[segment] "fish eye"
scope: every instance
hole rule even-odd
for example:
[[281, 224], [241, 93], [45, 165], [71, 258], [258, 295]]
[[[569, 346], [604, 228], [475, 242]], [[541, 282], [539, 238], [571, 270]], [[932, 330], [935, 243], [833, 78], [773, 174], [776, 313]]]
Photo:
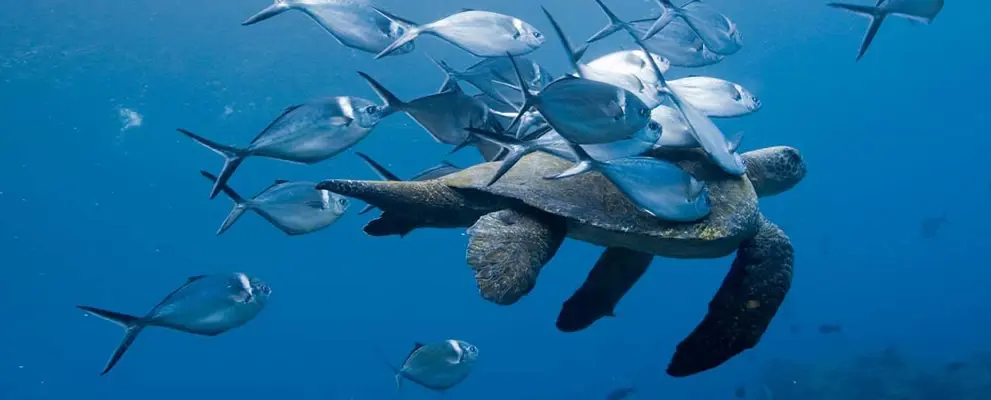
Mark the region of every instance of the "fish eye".
[[759, 101], [757, 97], [755, 96], [751, 96], [751, 100], [755, 103], [759, 103]]
[[365, 112], [369, 114], [372, 114], [378, 111], [378, 107], [374, 105], [370, 105], [365, 108]]
[[533, 36], [538, 39], [542, 37], [542, 33], [535, 31], [534, 33], [533, 31]]
[[661, 128], [660, 124], [655, 121], [650, 121], [648, 124], [648, 129], [651, 130], [660, 130]]
[[347, 206], [348, 204], [348, 200], [345, 198], [339, 198], [337, 201], [337, 203], [341, 206]]

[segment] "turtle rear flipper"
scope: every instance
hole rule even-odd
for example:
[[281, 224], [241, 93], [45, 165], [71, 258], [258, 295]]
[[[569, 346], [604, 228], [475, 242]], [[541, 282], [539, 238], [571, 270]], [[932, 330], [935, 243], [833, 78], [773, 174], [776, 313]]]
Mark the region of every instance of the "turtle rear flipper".
[[619, 247], [609, 247], [602, 254], [583, 284], [564, 304], [556, 322], [557, 328], [564, 332], [575, 332], [585, 329], [602, 317], [614, 316], [614, 308], [625, 294], [630, 290], [648, 268], [654, 257], [650, 254]]
[[675, 377], [685, 377], [717, 367], [739, 353], [756, 346], [782, 303], [790, 287], [793, 273], [794, 251], [790, 240], [781, 229], [761, 216], [759, 221], [757, 234], [742, 243], [728, 275], [710, 303], [707, 315], [689, 336], [679, 344], [667, 370], [668, 374]]
[[514, 303], [533, 289], [540, 270], [553, 257], [565, 238], [566, 226], [562, 218], [543, 213], [508, 209], [483, 215], [467, 232], [470, 238], [466, 256], [467, 261], [474, 271], [477, 283], [483, 298], [501, 305], [509, 305]]

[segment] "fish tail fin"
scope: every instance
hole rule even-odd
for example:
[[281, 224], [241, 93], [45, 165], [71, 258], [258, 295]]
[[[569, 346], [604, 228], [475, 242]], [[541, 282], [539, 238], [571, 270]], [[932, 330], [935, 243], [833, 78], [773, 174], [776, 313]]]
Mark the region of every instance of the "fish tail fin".
[[225, 160], [224, 165], [211, 191], [209, 198], [211, 199], [215, 198], [226, 184], [235, 171], [248, 155], [248, 151], [217, 143], [184, 129], [179, 128], [177, 131], [190, 138], [201, 145], [222, 156]]
[[873, 41], [878, 31], [886, 16], [884, 12], [878, 7], [866, 6], [842, 3], [828, 3], [827, 5], [834, 8], [845, 10], [849, 12], [869, 18], [870, 21], [868, 29], [865, 34], [864, 38], [857, 57], [858, 62], [864, 56], [868, 48]]
[[568, 143], [572, 151], [577, 158], [577, 162], [570, 168], [556, 175], [544, 177], [544, 179], [555, 180], [562, 179], [575, 176], [580, 175], [593, 170], [597, 162], [579, 145], [569, 141]]
[[535, 96], [531, 93], [528, 85], [523, 77], [515, 58], [511, 54], [507, 52], [506, 55], [509, 59], [512, 65], [517, 78], [524, 101], [517, 114], [506, 128], [508, 129], [519, 123], [524, 114], [537, 104]]
[[562, 28], [545, 7], [541, 7], [543, 12], [550, 22], [566, 53], [569, 63], [577, 74], [581, 75], [581, 71], [578, 65], [578, 63], [580, 56], [576, 51], [580, 51], [583, 56], [585, 49], [576, 48], [565, 35]]
[[[373, 58], [377, 60], [388, 55], [403, 46], [417, 38], [427, 27], [414, 25], [410, 24], [400, 37], [380, 52]], [[382, 11], [377, 11], [384, 15], [389, 15]]]
[[466, 128], [466, 130], [479, 139], [498, 145], [508, 151], [508, 153], [501, 162], [500, 166], [487, 183], [486, 186], [490, 186], [500, 179], [506, 173], [524, 156], [536, 150], [536, 146], [532, 143], [502, 134], [473, 128]]
[[275, 2], [271, 5], [245, 20], [241, 25], [246, 26], [254, 24], [265, 20], [280, 14], [290, 9], [290, 3], [286, 0], [275, 0]]
[[606, 15], [609, 20], [608, 25], [603, 28], [587, 40], [586, 43], [590, 43], [601, 40], [621, 30], [625, 30], [629, 31], [629, 24], [626, 22], [620, 19], [600, 0], [595, 0], [601, 11]]
[[438, 60], [427, 54], [426, 57], [435, 65], [445, 73], [445, 80], [441, 87], [441, 91], [443, 91], [450, 87], [457, 79], [459, 72], [455, 70], [451, 67], [444, 61]]
[[385, 110], [381, 112], [383, 118], [388, 115], [398, 111], [404, 110], [407, 105], [407, 103], [401, 100], [377, 81], [364, 72], [358, 71], [358, 73], [370, 86], [385, 104]]
[[[219, 236], [228, 230], [243, 214], [249, 207], [248, 202], [231, 188], [225, 184], [219, 186], [223, 192], [234, 202], [233, 208], [225, 219], [216, 233]], [[218, 178], [208, 172], [200, 170], [201, 175], [216, 184]]]
[[97, 308], [85, 306], [77, 306], [77, 308], [116, 324], [125, 329], [125, 334], [121, 342], [114, 352], [100, 375], [106, 375], [118, 362], [123, 355], [133, 343], [138, 335], [145, 325], [141, 322], [141, 318], [125, 314]]
[[648, 29], [640, 39], [646, 41], [658, 33], [671, 23], [678, 14], [678, 11], [672, 3], [668, 0], [658, 0], [657, 3], [662, 7], [662, 14]]

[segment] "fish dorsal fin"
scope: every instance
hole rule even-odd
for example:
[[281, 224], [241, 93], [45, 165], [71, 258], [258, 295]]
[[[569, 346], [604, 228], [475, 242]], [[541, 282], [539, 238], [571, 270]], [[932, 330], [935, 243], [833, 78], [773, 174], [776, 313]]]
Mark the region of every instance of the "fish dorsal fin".
[[415, 342], [417, 343], [414, 343], [413, 347], [405, 359], [404, 362], [410, 358], [416, 351], [425, 346], [425, 344], [419, 342]]
[[196, 275], [188, 277], [185, 283], [174, 290], [166, 296], [152, 309], [152, 313], [164, 304], [168, 303], [171, 298], [177, 293], [192, 283], [207, 277], [209, 275]]
[[448, 167], [458, 169], [462, 169], [448, 161], [445, 160], [441, 162], [440, 161], [439, 166], [444, 167]]
[[296, 104], [288, 107], [276, 118], [271, 121], [250, 143], [254, 143], [267, 133], [272, 126], [278, 121], [293, 111], [303, 106], [305, 104]]
[[371, 158], [363, 153], [359, 152], [354, 153], [359, 156], [381, 179], [388, 181], [403, 181], [399, 177]]
[[478, 11], [477, 9], [469, 8], [461, 8], [459, 12], [471, 12]]
[[262, 193], [264, 193], [268, 191], [277, 186], [290, 182], [289, 180], [276, 179], [272, 184], [261, 191], [257, 193], [259, 193], [256, 197]]
[[273, 186], [278, 185], [284, 184], [290, 182], [289, 180], [278, 179], [274, 182]]

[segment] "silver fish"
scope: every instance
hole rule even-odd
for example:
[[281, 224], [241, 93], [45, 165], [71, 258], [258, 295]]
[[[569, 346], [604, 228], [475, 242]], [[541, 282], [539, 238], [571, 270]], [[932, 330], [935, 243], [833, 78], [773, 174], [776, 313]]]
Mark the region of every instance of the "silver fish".
[[133, 343], [139, 333], [146, 327], [161, 327], [199, 335], [215, 336], [245, 324], [261, 312], [268, 300], [271, 293], [270, 287], [259, 279], [240, 273], [203, 275], [188, 278], [187, 282], [167, 296], [143, 317], [134, 316], [87, 306], [76, 306], [80, 309], [121, 326], [125, 331], [124, 338], [112, 355], [101, 375], [108, 373], [116, 364]]
[[645, 126], [649, 120], [650, 110], [638, 97], [628, 91], [606, 83], [587, 79], [566, 76], [552, 83], [540, 92], [531, 93], [527, 87], [523, 86], [524, 105], [511, 126], [520, 120], [532, 108], [537, 110], [550, 126], [568, 140], [580, 144], [602, 144], [631, 138]]
[[[510, 96], [519, 96], [515, 90], [493, 82], [514, 83], [512, 65], [507, 57], [489, 58], [484, 59], [462, 71], [458, 71], [449, 66], [446, 62], [429, 57], [431, 61], [437, 65], [446, 75], [445, 86], [448, 81], [458, 80], [467, 82], [486, 95], [497, 101], [517, 105], [518, 101], [506, 100]], [[521, 72], [532, 89], [539, 90], [554, 80], [552, 74], [540, 65], [526, 57], [520, 57], [515, 60], [521, 64]]]
[[[730, 150], [730, 145], [726, 138], [716, 125], [706, 115], [684, 99], [670, 88], [656, 64], [651, 59], [649, 60], [656, 75], [658, 84], [656, 88], [659, 94], [666, 95], [671, 101], [675, 109], [679, 111], [689, 125], [695, 139], [711, 159], [717, 165], [725, 172], [734, 176], [740, 176], [747, 172], [741, 157]], [[632, 37], [642, 49], [646, 50], [641, 40], [631, 33]]]
[[467, 378], [478, 358], [479, 352], [476, 346], [467, 342], [459, 340], [446, 340], [441, 342], [426, 344], [417, 343], [399, 368], [390, 365], [395, 375], [397, 390], [401, 388], [402, 379], [407, 379], [430, 389], [440, 391], [450, 389], [463, 381]]
[[[331, 35], [341, 44], [347, 47], [375, 54], [381, 52], [416, 24], [380, 9], [373, 8], [368, 1], [360, 0], [276, 0], [274, 4], [268, 7], [246, 20], [242, 25], [251, 25], [290, 10], [297, 10], [304, 13]], [[408, 53], [414, 50], [414, 42], [408, 42], [391, 53], [397, 55]]]
[[[671, 66], [684, 67], [701, 67], [715, 64], [723, 60], [725, 56], [710, 51], [704, 43], [686, 22], [681, 19], [674, 19], [668, 23], [664, 29], [646, 39], [641, 40], [649, 51], [666, 59]], [[619, 19], [607, 8], [600, 4], [600, 6], [610, 20], [609, 24], [591, 37], [585, 43], [591, 43], [601, 40], [619, 31], [624, 30], [639, 37], [644, 37], [657, 18], [644, 19], [629, 22], [625, 22]]]
[[930, 24], [943, 8], [944, 0], [878, 0], [874, 7], [840, 3], [829, 3], [828, 6], [849, 11], [856, 14], [869, 18], [870, 23], [858, 54], [857, 60], [861, 59], [874, 39], [885, 18], [890, 14], [926, 24]]
[[[316, 190], [314, 182], [291, 182], [278, 179], [274, 184], [265, 189], [251, 199], [245, 199], [225, 184], [220, 189], [234, 202], [234, 206], [216, 234], [224, 234], [247, 210], [252, 210], [276, 227], [288, 235], [293, 236], [316, 232], [329, 226], [338, 220], [349, 208], [349, 199], [324, 190]], [[201, 171], [201, 175], [213, 182], [217, 181], [216, 177], [205, 171]]]
[[515, 17], [487, 11], [465, 10], [429, 24], [411, 27], [394, 42], [375, 57], [377, 59], [389, 54], [422, 34], [434, 35], [478, 57], [500, 57], [508, 53], [515, 56], [528, 54], [541, 46], [545, 40], [542, 33], [531, 25]]
[[670, 0], [655, 0], [662, 9], [662, 14], [640, 39], [647, 39], [660, 32], [675, 19], [679, 19], [685, 22], [702, 41], [709, 50], [720, 55], [733, 55], [742, 48], [742, 37], [736, 26], [730, 19], [703, 3], [696, 1], [690, 2], [680, 7], [675, 6]]
[[[635, 75], [643, 82], [649, 84], [655, 79], [654, 74], [648, 62], [647, 62], [645, 53], [641, 50], [620, 50], [597, 58], [587, 63], [586, 66], [592, 69]], [[663, 57], [656, 54], [651, 54], [662, 73], [667, 72], [670, 67], [670, 62]]]
[[178, 131], [225, 158], [225, 163], [217, 181], [210, 193], [211, 200], [217, 195], [240, 164], [248, 157], [256, 156], [304, 164], [312, 164], [328, 159], [353, 146], [365, 138], [385, 115], [390, 112], [381, 108], [368, 100], [356, 97], [332, 97], [289, 107], [256, 136], [246, 148], [241, 148], [220, 144], [181, 128]]
[[691, 76], [674, 80], [668, 82], [669, 87], [682, 98], [710, 117], [736, 117], [746, 115], [758, 111], [762, 105], [758, 97], [738, 84], [717, 78], [698, 76]]
[[667, 161], [649, 157], [629, 157], [606, 161], [595, 160], [579, 146], [571, 144], [571, 148], [578, 160], [575, 166], [555, 176], [545, 177], [547, 179], [562, 179], [575, 176], [592, 171], [598, 171], [608, 179], [629, 199], [642, 210], [658, 218], [671, 221], [684, 222], [698, 221], [711, 213], [711, 204], [706, 186], [676, 165]]
[[[627, 90], [608, 83], [566, 75], [556, 80], [538, 92], [533, 93], [526, 84], [514, 60], [511, 57], [524, 100], [520, 112], [514, 122], [518, 121], [525, 112], [536, 109], [553, 129], [568, 140], [578, 144], [602, 144], [631, 138], [645, 126], [649, 120], [650, 108], [636, 95]], [[547, 10], [542, 9], [551, 22], [574, 66], [576, 62], [570, 46], [553, 17]]]
[[470, 137], [463, 127], [472, 126], [489, 126], [496, 121], [488, 116], [488, 108], [474, 98], [467, 95], [455, 85], [444, 84], [447, 90], [406, 102], [402, 101], [377, 81], [363, 72], [358, 72], [385, 103], [385, 107], [392, 112], [400, 111], [404, 112], [423, 128], [439, 143], [454, 145], [461, 145]]
[[587, 64], [581, 63], [580, 59], [587, 50], [587, 46], [577, 47], [573, 46], [558, 23], [547, 10], [543, 9], [560, 41], [574, 72], [571, 76], [575, 76], [585, 79], [609, 84], [629, 92], [639, 98], [650, 109], [660, 103], [647, 92], [645, 84], [634, 74], [611, 70], [607, 68], [595, 68]]
[[[487, 186], [494, 184], [524, 156], [535, 151], [542, 151], [562, 157], [573, 161], [577, 161], [571, 153], [570, 141], [563, 137], [549, 126], [545, 126], [530, 134], [525, 138], [518, 139], [508, 135], [476, 129], [468, 129], [472, 134], [485, 141], [501, 146], [507, 151], [507, 155], [502, 159], [500, 166], [487, 183]], [[633, 138], [602, 144], [578, 145], [585, 151], [589, 153], [598, 160], [608, 161], [627, 157], [638, 156], [655, 147], [660, 140], [662, 128], [659, 123], [652, 121], [643, 128], [646, 132]]]
[[[436, 179], [462, 170], [462, 168], [456, 166], [446, 161], [421, 172], [410, 178], [410, 181], [422, 181]], [[402, 179], [368, 156], [360, 152], [355, 152], [381, 179], [389, 181], [402, 181]], [[362, 215], [376, 208], [375, 206], [369, 204], [357, 214]]]
[[661, 138], [655, 143], [655, 148], [695, 148], [699, 147], [699, 143], [695, 138], [691, 127], [678, 110], [664, 105], [660, 105], [652, 110], [651, 120], [660, 124], [662, 128]]

